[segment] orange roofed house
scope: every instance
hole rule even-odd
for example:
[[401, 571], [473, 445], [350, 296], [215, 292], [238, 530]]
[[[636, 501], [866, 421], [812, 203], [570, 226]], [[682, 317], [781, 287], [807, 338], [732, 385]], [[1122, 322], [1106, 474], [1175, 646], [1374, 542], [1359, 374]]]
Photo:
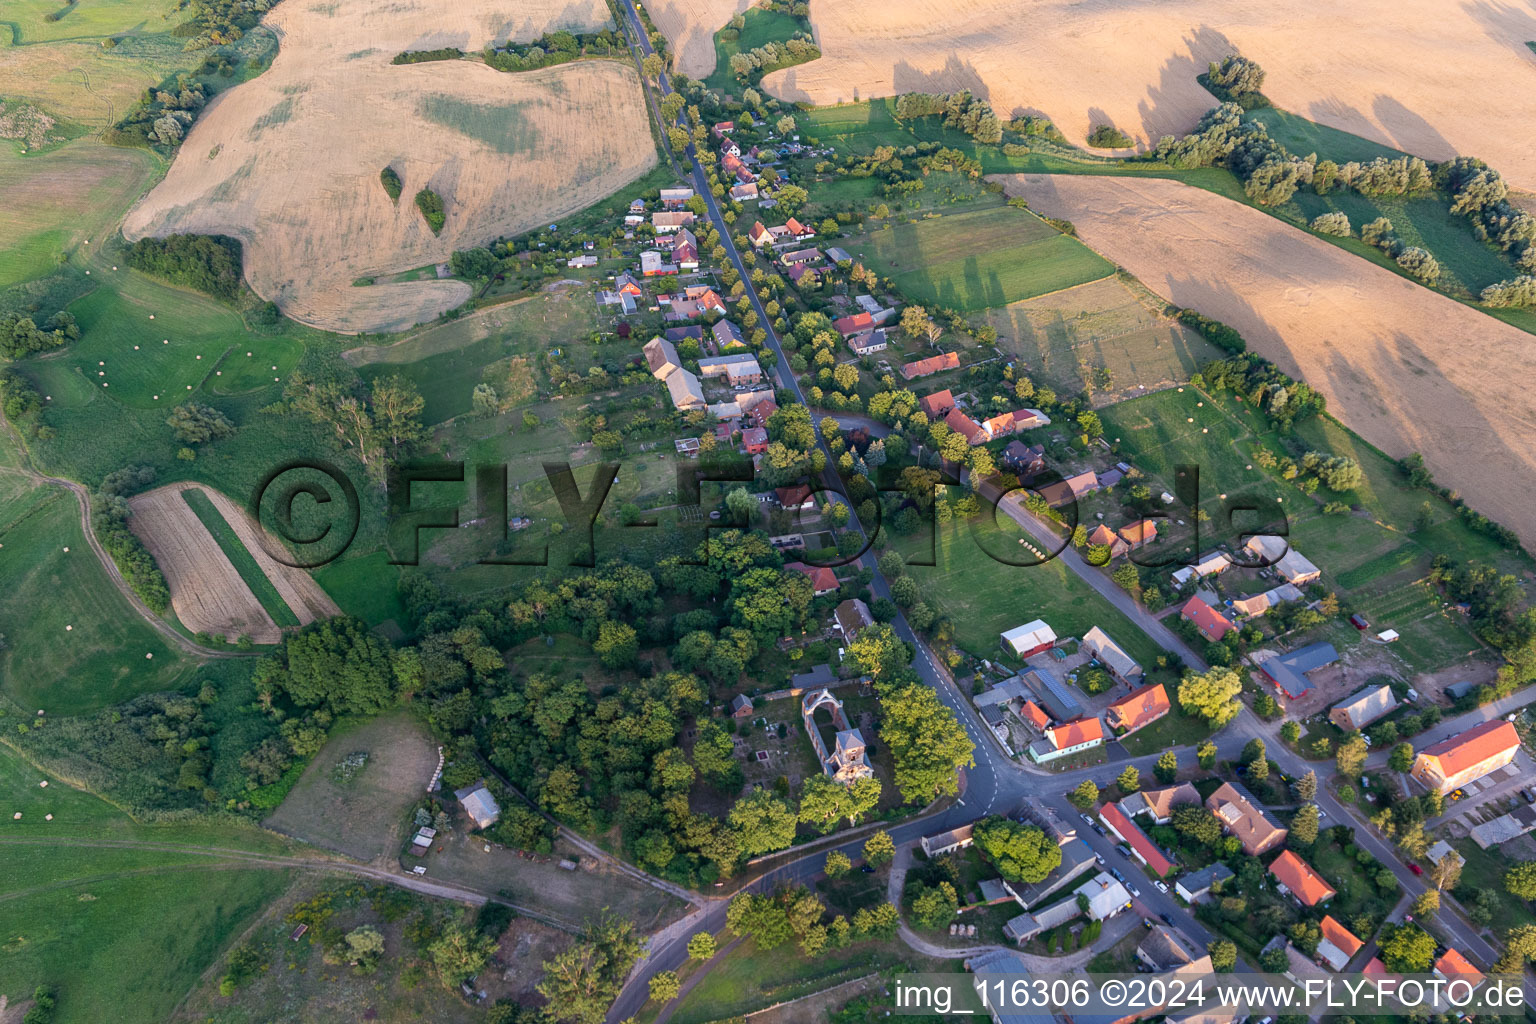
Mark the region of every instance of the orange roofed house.
[[959, 354], [955, 352], [950, 352], [907, 363], [901, 367], [901, 372], [904, 378], [909, 380], [939, 372], [943, 370], [959, 368], [960, 363]]
[[1108, 706], [1106, 716], [1111, 729], [1121, 736], [1134, 732], [1160, 719], [1171, 711], [1171, 704], [1162, 683], [1154, 683], [1134, 690], [1126, 696]]
[[1102, 723], [1098, 718], [1082, 718], [1046, 728], [1042, 739], [1030, 745], [1028, 749], [1030, 758], [1037, 763], [1044, 763], [1070, 754], [1102, 745], [1105, 739]]
[[1519, 736], [1512, 724], [1502, 720], [1494, 720], [1426, 748], [1419, 753], [1411, 769], [1411, 775], [1422, 784], [1443, 794], [1451, 792], [1511, 763], [1520, 748]]
[[1281, 888], [1307, 907], [1313, 907], [1332, 899], [1336, 892], [1315, 870], [1291, 850], [1285, 850], [1270, 866], [1269, 872], [1275, 877]]
[[1194, 623], [1201, 634], [1211, 641], [1218, 642], [1230, 631], [1235, 628], [1235, 624], [1225, 616], [1198, 597], [1192, 597], [1182, 608], [1180, 613], [1182, 617]]
[[1251, 856], [1259, 856], [1283, 842], [1288, 833], [1270, 813], [1259, 805], [1240, 784], [1228, 782], [1223, 784], [1206, 799], [1205, 806], [1221, 820], [1225, 831], [1238, 838], [1245, 853]]
[[955, 401], [951, 390], [948, 389], [921, 397], [918, 401], [920, 410], [933, 422], [943, 418], [951, 410], [955, 408]]
[[1348, 962], [1363, 946], [1362, 941], [1330, 915], [1325, 915], [1320, 924], [1321, 938], [1316, 949], [1316, 957], [1336, 972], [1343, 971]]
[[785, 563], [784, 568], [798, 572], [806, 576], [810, 581], [813, 587], [813, 592], [816, 596], [836, 592], [839, 588], [839, 583], [833, 570], [829, 567], [813, 566], [796, 561]]
[[988, 440], [985, 430], [973, 420], [955, 407], [949, 411], [944, 420], [947, 426], [954, 432], [964, 437], [971, 446], [983, 444]]
[[1433, 964], [1433, 973], [1439, 977], [1468, 982], [1474, 989], [1485, 981], [1484, 975], [1460, 953], [1453, 948], [1447, 948], [1446, 952]]

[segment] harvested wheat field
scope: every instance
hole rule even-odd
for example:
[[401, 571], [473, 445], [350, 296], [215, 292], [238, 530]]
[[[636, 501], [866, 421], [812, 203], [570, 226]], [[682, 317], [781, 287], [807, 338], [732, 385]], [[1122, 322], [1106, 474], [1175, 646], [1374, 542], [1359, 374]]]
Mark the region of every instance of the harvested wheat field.
[[204, 527], [180, 493], [187, 485], [171, 484], [129, 498], [133, 513], [128, 523], [153, 556], [166, 579], [175, 616], [188, 630], [235, 639], [244, 634], [260, 645], [280, 642], [282, 631], [264, 609], [212, 535]]
[[1395, 458], [1418, 450], [1439, 482], [1460, 492], [1472, 506], [1516, 531], [1525, 545], [1536, 544], [1536, 508], [1514, 482], [1536, 478], [1536, 396], [1517, 384], [1530, 361], [1531, 336], [1247, 206], [1171, 180], [1077, 176], [1000, 175], [1009, 194], [1024, 196], [1039, 213], [1071, 220], [1083, 241], [1132, 273], [1163, 298], [1228, 323], [1244, 335], [1250, 348], [1324, 393], [1334, 416]]
[[841, 0], [809, 7], [822, 59], [768, 75], [764, 87], [779, 98], [829, 104], [916, 91], [937, 92], [971, 89], [1006, 117], [1018, 112], [1044, 113], [1072, 140], [1082, 143], [1092, 124], [1112, 123], [1143, 146], [1163, 135], [1186, 132], [1215, 101], [1194, 79], [1209, 63], [1235, 51], [1257, 60], [1269, 73], [1264, 91], [1276, 105], [1306, 117], [1435, 160], [1465, 153], [1482, 157], [1516, 183], [1536, 186], [1536, 133], [1521, 129], [1536, 122], [1536, 55], [1525, 43], [1536, 38], [1536, 7], [1528, 0], [1505, 3], [1444, 4], [1435, 0], [1366, 0], [1346, 5], [1319, 2], [1279, 5], [1260, 0], [1028, 0]]
[[257, 527], [245, 509], [224, 494], [205, 486], [180, 484], [180, 490], [197, 489], [207, 496], [214, 507], [223, 517], [282, 599], [302, 625], [343, 614], [340, 609], [305, 570], [278, 562], [270, 556]]
[[[534, 0], [448, 4], [438, 0], [407, 0], [380, 6], [364, 0], [287, 0], [264, 21], [283, 38], [279, 54], [267, 73], [216, 98], [192, 129], [167, 177], [127, 217], [123, 231], [129, 238], [185, 232], [230, 234], [245, 241], [245, 275], [255, 291], [301, 322], [340, 332], [404, 330], [466, 301], [471, 291], [463, 281], [439, 280], [353, 285], [446, 260], [452, 252], [555, 220], [617, 190], [653, 166], [657, 159], [637, 74], [628, 64], [603, 59], [508, 75], [467, 60], [392, 66], [391, 59], [402, 51], [451, 46], [474, 52], [492, 41], [535, 38], [547, 28], [592, 28], [606, 22], [606, 6], [594, 0], [553, 8]], [[423, 187], [441, 195], [447, 225], [435, 236], [412, 201]], [[378, 179], [384, 167], [393, 167], [405, 186], [398, 202], [391, 201]]]
[[672, 50], [675, 70], [696, 79], [703, 79], [715, 71], [716, 57], [713, 37], [736, 13], [744, 11], [751, 5], [751, 0], [649, 0], [644, 5], [656, 28], [665, 35]]

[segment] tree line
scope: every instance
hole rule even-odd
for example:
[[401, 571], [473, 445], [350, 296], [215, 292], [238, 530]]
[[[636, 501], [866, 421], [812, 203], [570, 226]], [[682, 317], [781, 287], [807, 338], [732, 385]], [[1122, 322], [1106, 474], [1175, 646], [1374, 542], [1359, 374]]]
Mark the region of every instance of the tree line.
[[239, 298], [243, 289], [242, 273], [243, 249], [238, 239], [223, 235], [173, 234], [162, 238], [146, 237], [129, 245], [123, 258], [129, 266], [156, 277], [231, 302]]

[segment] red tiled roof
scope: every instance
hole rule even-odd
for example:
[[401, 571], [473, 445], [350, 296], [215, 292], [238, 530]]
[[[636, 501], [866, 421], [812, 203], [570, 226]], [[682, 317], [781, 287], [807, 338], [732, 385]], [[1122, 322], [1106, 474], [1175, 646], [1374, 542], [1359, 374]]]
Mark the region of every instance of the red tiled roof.
[[936, 419], [954, 407], [954, 398], [951, 390], [948, 389], [919, 398], [919, 408], [932, 420]]
[[834, 321], [832, 327], [845, 337], [871, 330], [875, 326], [872, 314], [862, 312], [849, 316], [840, 318]]
[[1158, 849], [1135, 822], [1129, 817], [1115, 803], [1107, 803], [1100, 809], [1100, 816], [1108, 827], [1116, 833], [1135, 850], [1154, 873], [1160, 876], [1166, 873], [1172, 868], [1172, 864]]
[[812, 583], [813, 591], [819, 593], [838, 589], [839, 584], [834, 571], [828, 567], [811, 566], [800, 561], [785, 563], [784, 568], [799, 572], [806, 576]]
[[1420, 756], [1438, 760], [1441, 771], [1446, 778], [1450, 778], [1496, 755], [1520, 747], [1519, 735], [1512, 724], [1496, 718], [1459, 735], [1430, 746], [1420, 752]]
[[1323, 938], [1327, 940], [1344, 953], [1348, 957], [1353, 957], [1363, 946], [1362, 941], [1330, 915], [1326, 915], [1320, 923], [1320, 930]]
[[1100, 545], [1113, 546], [1118, 539], [1115, 532], [1105, 524], [1100, 523], [1088, 537], [1088, 545]]
[[1022, 709], [1022, 717], [1039, 729], [1043, 730], [1050, 722], [1049, 716], [1037, 705], [1032, 700], [1025, 700]]
[[1181, 616], [1195, 623], [1202, 631], [1218, 640], [1235, 627], [1231, 621], [1198, 597], [1191, 597], [1181, 610]]
[[957, 368], [960, 364], [958, 352], [951, 352], [925, 358], [903, 365], [901, 371], [906, 380], [931, 374], [941, 370]]
[[1135, 545], [1149, 543], [1157, 537], [1157, 528], [1154, 520], [1144, 519], [1120, 530], [1119, 534], [1128, 544]]
[[981, 427], [957, 408], [949, 410], [945, 418], [945, 423], [950, 429], [964, 437], [969, 441], [974, 441], [978, 434], [985, 434]]
[[1102, 722], [1097, 718], [1082, 718], [1045, 730], [1058, 750], [1103, 738]]
[[1164, 686], [1160, 683], [1153, 683], [1135, 690], [1108, 706], [1107, 710], [1111, 724], [1130, 730], [1138, 728], [1167, 714], [1172, 708]]
[[1383, 962], [1378, 957], [1373, 957], [1362, 969], [1362, 973], [1368, 976], [1377, 976], [1384, 975], [1388, 972]]
[[1475, 985], [1481, 981], [1483, 977], [1482, 973], [1454, 948], [1448, 948], [1445, 954], [1438, 959], [1433, 966], [1435, 972], [1448, 978], [1459, 976]]
[[1271, 865], [1269, 871], [1283, 884], [1306, 906], [1314, 906], [1336, 894], [1336, 890], [1329, 886], [1315, 870], [1292, 851], [1286, 850]]

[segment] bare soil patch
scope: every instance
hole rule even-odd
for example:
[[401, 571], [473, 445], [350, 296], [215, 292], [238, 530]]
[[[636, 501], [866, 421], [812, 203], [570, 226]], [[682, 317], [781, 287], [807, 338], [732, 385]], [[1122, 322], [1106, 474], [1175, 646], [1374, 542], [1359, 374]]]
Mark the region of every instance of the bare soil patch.
[[[404, 713], [379, 716], [337, 733], [321, 749], [279, 808], [264, 823], [267, 827], [368, 862], [391, 861], [404, 836], [407, 810], [425, 802], [425, 792], [437, 765], [437, 747], [421, 725]], [[368, 754], [363, 767], [348, 778], [337, 767], [356, 752]]]
[[283, 634], [242, 579], [217, 542], [180, 495], [185, 484], [172, 484], [134, 496], [128, 501], [133, 512], [128, 525], [151, 552], [167, 580], [173, 611], [186, 629], [232, 638], [248, 634], [255, 643], [270, 644], [279, 642]]
[[[165, 179], [128, 215], [123, 228], [128, 238], [184, 232], [227, 233], [246, 242], [245, 274], [253, 289], [299, 321], [341, 332], [404, 330], [466, 301], [471, 291], [463, 281], [433, 280], [354, 286], [352, 282], [395, 274], [448, 259], [450, 253], [552, 221], [612, 193], [653, 166], [657, 160], [637, 74], [630, 64], [590, 59], [533, 72], [503, 74], [470, 60], [395, 66], [389, 61], [401, 51], [453, 46], [473, 53], [491, 42], [533, 38], [553, 27], [592, 28], [607, 22], [607, 8], [598, 0], [553, 7], [533, 0], [447, 4], [439, 0], [410, 0], [384, 5], [355, 0], [322, 3], [300, 0], [276, 7], [265, 21], [284, 41], [267, 73], [216, 98], [193, 128]], [[424, 187], [443, 197], [447, 225], [435, 236], [411, 200]], [[405, 185], [398, 202], [391, 201], [378, 179], [388, 165]]]
[[1536, 135], [1514, 129], [1536, 121], [1536, 61], [1525, 42], [1536, 37], [1536, 12], [1527, 4], [1442, 4], [1429, 0], [1366, 0], [1346, 6], [1315, 2], [1278, 6], [1258, 0], [1168, 0], [1154, 4], [1123, 0], [843, 0], [810, 5], [810, 18], [824, 58], [765, 77], [764, 87], [779, 98], [826, 104], [918, 91], [937, 93], [968, 89], [989, 100], [1000, 115], [1028, 112], [1049, 115], [1069, 138], [1083, 144], [1092, 125], [1109, 123], [1132, 137], [1138, 147], [1189, 129], [1214, 100], [1194, 79], [1212, 61], [1237, 51], [1258, 61], [1269, 72], [1265, 90], [1276, 105], [1337, 128], [1432, 159], [1468, 153], [1483, 157], [1517, 183], [1536, 184]]
[[713, 36], [737, 13], [746, 10], [751, 4], [750, 0], [651, 0], [643, 5], [656, 27], [667, 37], [674, 56], [675, 69], [696, 79], [703, 79], [714, 71], [717, 62]]
[[1530, 335], [1413, 283], [1263, 213], [1214, 194], [1169, 180], [1033, 175], [1001, 177], [1009, 193], [1024, 196], [1040, 213], [1072, 220], [1083, 241], [1129, 271], [1164, 299], [1226, 322], [1242, 333], [1252, 349], [1326, 394], [1330, 413], [1394, 458], [1420, 451], [1438, 482], [1459, 491], [1471, 505], [1517, 532], [1526, 546], [1536, 543], [1536, 506], [1524, 499], [1521, 483], [1536, 478], [1536, 398], [1518, 386], [1519, 368], [1529, 366]]

